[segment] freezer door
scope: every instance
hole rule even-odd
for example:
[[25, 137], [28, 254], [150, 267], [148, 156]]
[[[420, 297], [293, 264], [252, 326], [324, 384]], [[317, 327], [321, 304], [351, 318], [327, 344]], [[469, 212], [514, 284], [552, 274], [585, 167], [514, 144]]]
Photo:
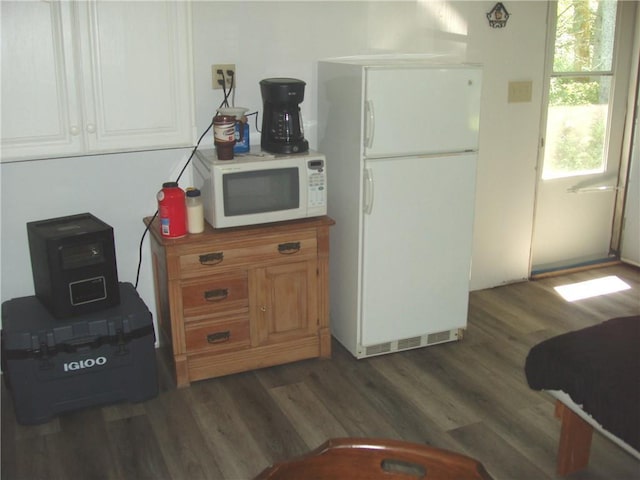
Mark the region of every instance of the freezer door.
[[467, 320], [467, 314], [475, 188], [476, 154], [464, 154], [449, 156], [375, 160], [366, 162], [365, 207], [370, 209], [370, 213], [364, 213], [364, 226], [362, 285], [361, 345], [366, 346], [464, 327]]
[[365, 154], [367, 158], [470, 151], [477, 151], [481, 84], [481, 68], [469, 66], [441, 68], [425, 67], [405, 67], [401, 68], [367, 67], [366, 72], [366, 84], [363, 133]]

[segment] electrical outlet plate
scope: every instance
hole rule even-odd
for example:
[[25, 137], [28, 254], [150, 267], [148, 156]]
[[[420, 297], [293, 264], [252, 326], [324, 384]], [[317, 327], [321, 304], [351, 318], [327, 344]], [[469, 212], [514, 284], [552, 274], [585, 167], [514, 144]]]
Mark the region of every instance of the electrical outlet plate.
[[[225, 83], [225, 87], [228, 91], [232, 86], [232, 77], [233, 79], [233, 85], [237, 84], [237, 79], [235, 73], [236, 71], [235, 64], [213, 64], [212, 67], [212, 89], [222, 89], [222, 85], [218, 81], [224, 79]], [[227, 72], [232, 71], [234, 75], [228, 75]], [[217, 72], [223, 72], [222, 74]]]

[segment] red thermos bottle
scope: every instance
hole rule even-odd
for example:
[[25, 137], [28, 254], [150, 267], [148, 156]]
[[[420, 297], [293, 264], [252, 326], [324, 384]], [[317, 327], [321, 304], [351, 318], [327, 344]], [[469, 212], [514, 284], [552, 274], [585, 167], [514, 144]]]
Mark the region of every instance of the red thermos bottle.
[[161, 235], [170, 238], [177, 238], [187, 235], [186, 209], [185, 192], [179, 187], [177, 182], [167, 182], [162, 185], [162, 190], [158, 192], [157, 196]]

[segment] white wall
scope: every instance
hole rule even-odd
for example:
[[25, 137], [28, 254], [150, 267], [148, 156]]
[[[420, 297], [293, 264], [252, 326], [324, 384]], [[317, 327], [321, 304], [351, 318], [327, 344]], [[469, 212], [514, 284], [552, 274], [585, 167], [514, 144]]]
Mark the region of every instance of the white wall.
[[[153, 215], [156, 208], [155, 195], [165, 181], [176, 178], [190, 152], [184, 149], [130, 154], [106, 155], [10, 163], [1, 165], [1, 284], [2, 301], [34, 293], [27, 237], [26, 222], [86, 212], [90, 212], [113, 227], [114, 233], [119, 280], [135, 283], [138, 258], [138, 246], [144, 230], [143, 217]], [[148, 238], [144, 238], [142, 270], [138, 290], [155, 317], [155, 305]], [[190, 176], [180, 183], [183, 187], [189, 184]]]
[[[471, 289], [480, 289], [527, 278], [533, 218], [535, 176], [545, 44], [547, 3], [539, 1], [514, 1], [505, 3], [511, 16], [505, 29], [489, 28], [486, 14], [495, 5], [494, 1], [418, 1], [407, 2], [206, 2], [193, 4], [197, 123], [200, 129], [205, 127], [221, 98], [219, 91], [211, 90], [211, 63], [236, 63], [238, 84], [236, 104], [254, 110], [262, 108], [258, 81], [273, 76], [291, 76], [308, 82], [301, 110], [305, 119], [305, 134], [312, 148], [316, 148], [316, 62], [320, 58], [364, 54], [413, 53], [440, 53], [461, 61], [482, 63], [484, 67], [481, 131], [474, 247]], [[507, 89], [509, 80], [533, 80], [533, 97], [530, 103], [507, 103]]]
[[[288, 75], [308, 82], [302, 109], [306, 132], [312, 148], [316, 147], [316, 60], [336, 56], [383, 53], [441, 53], [458, 60], [482, 63], [484, 67], [481, 134], [472, 279], [473, 290], [527, 278], [532, 222], [545, 31], [546, 2], [505, 2], [511, 16], [505, 29], [490, 29], [485, 16], [496, 1], [442, 2], [428, 0], [405, 2], [244, 2], [194, 2], [192, 6], [196, 123], [201, 132], [207, 127], [221, 99], [221, 90], [211, 90], [211, 67], [212, 63], [236, 63], [237, 75], [236, 105], [248, 107], [253, 111], [262, 109], [258, 82], [263, 78]], [[1, 300], [34, 294], [25, 222], [89, 211], [114, 227], [120, 280], [134, 282], [139, 240], [143, 230], [141, 219], [155, 211], [155, 194], [163, 182], [175, 178], [189, 153], [186, 149], [168, 151], [43, 160], [0, 165], [1, 180]], [[507, 85], [510, 80], [533, 80], [533, 101], [529, 103], [507, 104]], [[156, 314], [147, 244], [139, 288], [141, 296]], [[260, 143], [252, 124], [252, 143]], [[211, 147], [211, 135], [202, 142]], [[189, 176], [180, 186], [189, 185]]]

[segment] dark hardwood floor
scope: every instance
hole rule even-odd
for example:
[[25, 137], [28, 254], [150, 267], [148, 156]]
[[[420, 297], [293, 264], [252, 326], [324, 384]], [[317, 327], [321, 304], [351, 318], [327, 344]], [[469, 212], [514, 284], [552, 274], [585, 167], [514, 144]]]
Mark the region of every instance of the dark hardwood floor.
[[[553, 415], [554, 403], [548, 395], [528, 389], [522, 368], [529, 349], [543, 339], [614, 317], [640, 314], [640, 270], [622, 265], [473, 292], [470, 297], [469, 326], [462, 341], [356, 361], [335, 341], [332, 360], [312, 360], [194, 383], [190, 388], [175, 390], [166, 369], [161, 366], [159, 397], [140, 404], [123, 404], [91, 408], [59, 417], [47, 424], [27, 427], [16, 424], [11, 397], [2, 384], [2, 479], [250, 479], [269, 464], [310, 451], [330, 437], [354, 436], [395, 438], [428, 444], [468, 454], [480, 460], [496, 480], [555, 479], [555, 458], [560, 425]], [[640, 478], [640, 462], [600, 435], [595, 434], [589, 468], [570, 477], [574, 479], [626, 480]], [[614, 274], [632, 286], [630, 290], [567, 304], [552, 289], [556, 285]]]

